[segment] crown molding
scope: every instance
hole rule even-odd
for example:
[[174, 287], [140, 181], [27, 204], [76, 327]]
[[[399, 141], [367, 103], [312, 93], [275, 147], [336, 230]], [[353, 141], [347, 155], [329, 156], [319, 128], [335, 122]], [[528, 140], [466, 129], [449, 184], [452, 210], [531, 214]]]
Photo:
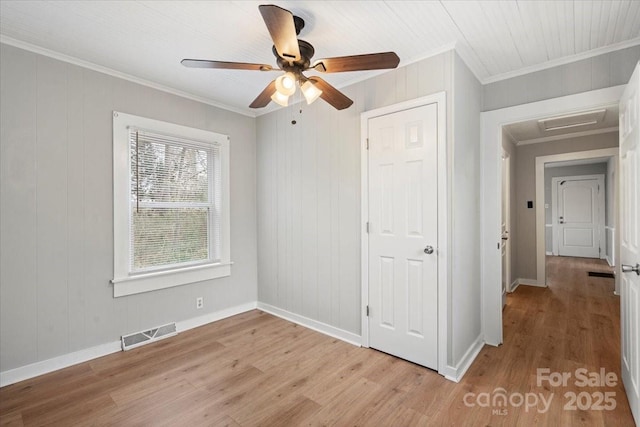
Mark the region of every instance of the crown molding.
[[608, 53], [639, 45], [640, 45], [640, 37], [635, 38], [618, 43], [594, 49], [577, 54], [552, 60], [539, 64], [522, 68], [512, 71], [484, 78], [479, 78], [480, 82], [484, 85], [516, 77], [575, 62]]
[[[450, 51], [455, 51], [469, 69], [483, 86], [485, 85], [586, 59], [600, 55], [635, 46], [640, 45], [640, 36], [626, 41], [561, 58], [497, 75], [486, 77], [480, 77], [487, 74], [480, 69], [484, 67], [474, 53], [459, 42], [455, 42], [444, 45], [425, 54], [401, 62], [398, 69]], [[249, 117], [255, 118], [278, 110], [284, 107], [273, 107], [258, 111], [244, 109], [227, 105], [208, 98], [196, 95], [125, 73], [103, 66], [0, 34], [0, 43], [15, 47], [95, 71], [188, 99]], [[336, 88], [341, 89], [395, 70], [391, 69], [372, 72], [336, 85]]]
[[239, 114], [250, 117], [255, 118], [256, 114], [253, 112], [223, 104], [219, 102], [170, 87], [128, 74], [84, 60], [35, 45], [9, 37], [0, 34], [0, 43], [4, 44], [48, 57], [85, 68], [108, 75], [148, 87], [164, 92], [181, 97]]
[[[26, 42], [0, 34], [0, 43], [8, 45], [75, 65], [155, 89], [198, 102], [250, 117], [255, 118], [278, 110], [284, 107], [276, 106], [259, 111], [250, 111], [220, 103], [210, 99], [186, 92], [141, 78], [71, 56], [64, 54]], [[455, 43], [451, 43], [431, 51], [427, 54], [416, 57], [402, 63], [396, 69], [424, 60], [455, 49]], [[335, 86], [338, 90], [391, 71], [395, 69], [390, 69], [366, 73], [366, 75], [350, 80]]]

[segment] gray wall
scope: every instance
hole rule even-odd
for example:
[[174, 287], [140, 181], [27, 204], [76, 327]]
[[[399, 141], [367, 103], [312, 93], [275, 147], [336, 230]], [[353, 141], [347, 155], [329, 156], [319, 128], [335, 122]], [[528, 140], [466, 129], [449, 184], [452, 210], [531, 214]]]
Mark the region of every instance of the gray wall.
[[638, 60], [640, 60], [640, 45], [632, 47], [532, 73], [488, 84], [483, 86], [483, 111], [487, 111], [517, 105], [614, 86], [627, 84]]
[[451, 266], [450, 277], [451, 283], [452, 351], [449, 362], [453, 365], [459, 361], [481, 333], [481, 289], [479, 280], [481, 268], [480, 263], [480, 148], [480, 114], [482, 103], [482, 86], [456, 53], [455, 54], [453, 72], [453, 134], [450, 142], [452, 146], [451, 189], [451, 241], [450, 256]]
[[[298, 113], [299, 105], [258, 117], [258, 257], [259, 301], [360, 335], [360, 192], [360, 113], [441, 91], [447, 91], [450, 172], [453, 215], [451, 239], [452, 244], [451, 297], [450, 364], [455, 364], [480, 334], [479, 229], [479, 116], [482, 92], [480, 84], [454, 52], [448, 52], [341, 89], [355, 101], [351, 108], [338, 112], [322, 101], [303, 107], [303, 114]], [[452, 93], [454, 79], [458, 89]], [[295, 126], [290, 125], [293, 118], [298, 122]], [[452, 112], [453, 103], [460, 108]]]
[[[554, 201], [552, 195], [552, 178], [557, 177], [589, 175], [605, 175], [605, 188], [607, 188], [607, 162], [591, 164], [555, 167], [545, 168], [544, 186], [545, 196], [545, 252], [552, 252], [552, 227], [548, 227], [553, 224], [552, 212]], [[606, 207], [612, 198], [604, 188], [605, 194], [605, 205]]]
[[[360, 113], [369, 110], [445, 90], [451, 92], [451, 51], [378, 76], [342, 89], [355, 102], [349, 109], [338, 111], [321, 100], [309, 105], [302, 105], [303, 113], [299, 115], [300, 104], [261, 116], [257, 119], [258, 219], [258, 259], [259, 301], [333, 326], [360, 335], [360, 189]], [[298, 123], [294, 126], [290, 124], [293, 117]]]
[[[4, 371], [71, 352], [118, 340], [121, 335], [171, 321], [183, 320], [257, 300], [255, 132], [255, 119], [236, 114], [5, 45], [0, 45], [1, 126], [0, 243], [0, 370]], [[115, 299], [109, 281], [113, 275], [112, 110], [120, 111], [231, 135], [231, 237], [232, 275], [227, 278]], [[204, 296], [205, 308], [195, 311], [196, 296]]]
[[[541, 156], [614, 147], [618, 147], [618, 132], [573, 138], [545, 143], [532, 144], [518, 146], [516, 150], [516, 159], [515, 166], [517, 171], [516, 180], [516, 198], [512, 201], [516, 207], [517, 226], [516, 233], [516, 270], [513, 274], [515, 278], [535, 280], [537, 275], [536, 268], [535, 176], [535, 158]], [[527, 201], [535, 201], [532, 209], [527, 208]]]

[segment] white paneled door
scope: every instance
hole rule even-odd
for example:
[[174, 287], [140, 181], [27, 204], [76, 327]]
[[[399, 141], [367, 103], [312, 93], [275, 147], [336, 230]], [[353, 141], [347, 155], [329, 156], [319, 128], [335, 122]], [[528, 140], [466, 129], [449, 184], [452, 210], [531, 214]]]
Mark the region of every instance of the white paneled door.
[[369, 178], [368, 187], [369, 207], [369, 346], [433, 369], [438, 369], [437, 335], [438, 331], [437, 302], [438, 298], [437, 249], [437, 103], [368, 119], [369, 148], [368, 157]]
[[640, 92], [640, 65], [637, 65], [630, 81], [626, 88], [620, 103], [620, 221], [621, 295], [621, 327], [622, 357], [621, 369], [624, 386], [636, 423], [640, 425], [640, 260]]
[[604, 231], [604, 175], [594, 176], [556, 178], [552, 179], [557, 189], [557, 215], [555, 228], [557, 231], [558, 255], [565, 256], [600, 258], [601, 252], [600, 242]]

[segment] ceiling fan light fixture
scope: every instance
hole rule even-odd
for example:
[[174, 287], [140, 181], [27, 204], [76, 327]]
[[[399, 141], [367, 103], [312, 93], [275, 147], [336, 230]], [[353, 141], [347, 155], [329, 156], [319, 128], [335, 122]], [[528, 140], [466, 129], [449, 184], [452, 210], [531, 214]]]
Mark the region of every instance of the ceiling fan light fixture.
[[301, 90], [308, 104], [313, 103], [323, 92], [319, 89], [308, 79], [304, 84], [301, 85]]
[[296, 80], [296, 76], [291, 72], [287, 72], [276, 79], [276, 90], [281, 94], [288, 97], [292, 95], [295, 91]]
[[310, 83], [303, 73], [312, 69], [321, 73], [336, 73], [352, 71], [364, 71], [396, 68], [401, 61], [395, 52], [383, 52], [327, 58], [311, 61], [315, 53], [314, 45], [297, 38], [304, 26], [304, 19], [294, 16], [292, 12], [272, 4], [265, 4], [258, 7], [273, 42], [272, 52], [276, 58], [277, 68], [266, 64], [194, 59], [184, 59], [180, 62], [186, 67], [237, 70], [274, 71], [284, 72], [268, 84], [249, 106], [251, 108], [264, 108], [272, 101], [283, 106], [288, 106], [289, 98], [295, 94], [296, 86], [300, 86], [308, 104], [313, 103], [319, 96], [338, 111], [350, 107], [354, 102], [322, 78], [314, 76]]
[[289, 95], [284, 94], [279, 91], [276, 91], [271, 97], [272, 100], [276, 103], [284, 107], [288, 107], [288, 103]]

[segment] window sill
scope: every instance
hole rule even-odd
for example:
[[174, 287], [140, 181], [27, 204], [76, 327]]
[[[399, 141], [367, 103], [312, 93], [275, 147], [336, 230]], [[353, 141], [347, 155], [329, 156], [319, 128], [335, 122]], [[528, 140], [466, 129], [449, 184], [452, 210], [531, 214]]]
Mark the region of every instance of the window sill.
[[118, 278], [114, 278], [111, 282], [114, 286], [114, 297], [119, 297], [152, 291], [177, 286], [213, 279], [230, 276], [232, 262], [223, 262], [214, 264], [204, 265], [182, 268], [177, 270], [156, 272]]

